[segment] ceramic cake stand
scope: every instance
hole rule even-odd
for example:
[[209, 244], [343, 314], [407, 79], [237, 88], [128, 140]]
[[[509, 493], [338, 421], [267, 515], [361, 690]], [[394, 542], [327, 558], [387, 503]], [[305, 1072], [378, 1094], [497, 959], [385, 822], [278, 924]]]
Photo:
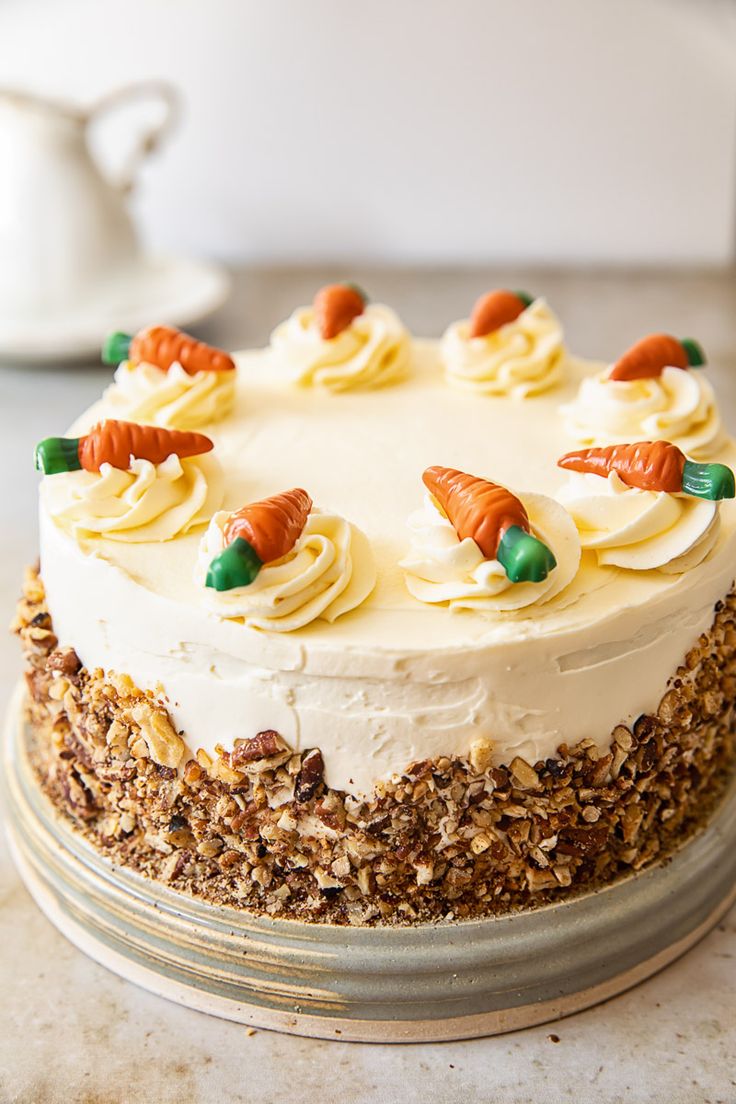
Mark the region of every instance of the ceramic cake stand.
[[409, 928], [354, 928], [279, 920], [207, 904], [112, 864], [77, 833], [40, 790], [28, 759], [22, 690], [18, 689], [9, 712], [4, 787], [11, 848], [24, 881], [41, 909], [69, 940], [103, 966], [150, 991], [191, 1008], [253, 1026], [315, 1037], [388, 1042], [447, 1040], [504, 1032], [560, 1018], [613, 996], [654, 973], [686, 951], [719, 920], [736, 897], [736, 780], [731, 784], [705, 830], [696, 835], [670, 859], [601, 890], [538, 909], [486, 920], [421, 925]]

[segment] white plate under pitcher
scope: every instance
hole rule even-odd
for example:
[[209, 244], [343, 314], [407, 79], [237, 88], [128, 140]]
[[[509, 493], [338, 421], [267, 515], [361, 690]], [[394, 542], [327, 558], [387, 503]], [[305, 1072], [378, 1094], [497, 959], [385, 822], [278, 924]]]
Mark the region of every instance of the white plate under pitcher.
[[[174, 88], [163, 82], [148, 80], [114, 91], [87, 110], [26, 92], [0, 89], [0, 356], [2, 360], [45, 361], [97, 355], [102, 339], [112, 329], [134, 330], [158, 320], [181, 325], [199, 320], [225, 301], [230, 285], [223, 269], [209, 263], [165, 257], [149, 257], [142, 252], [126, 201], [137, 167], [172, 128], [178, 103]], [[159, 122], [142, 134], [118, 181], [104, 174], [91, 152], [88, 140], [90, 124], [112, 109], [136, 99], [157, 98], [164, 108]]]

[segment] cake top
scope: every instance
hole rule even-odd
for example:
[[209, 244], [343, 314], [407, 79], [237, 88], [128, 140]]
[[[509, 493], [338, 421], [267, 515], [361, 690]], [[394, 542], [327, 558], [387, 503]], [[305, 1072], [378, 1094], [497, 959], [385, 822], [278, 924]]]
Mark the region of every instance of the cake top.
[[[104, 348], [106, 360], [124, 358], [105, 397], [74, 424], [82, 443], [70, 445], [79, 473], [45, 480], [44, 507], [84, 552], [102, 558], [157, 594], [250, 631], [303, 634], [311, 645], [428, 649], [559, 634], [689, 586], [691, 571], [727, 540], [735, 521], [733, 508], [716, 500], [733, 496], [733, 446], [725, 436], [708, 382], [690, 369], [705, 360], [698, 343], [657, 333], [641, 340], [610, 367], [576, 359], [565, 348], [561, 324], [545, 302], [526, 293], [498, 289], [480, 297], [467, 320], [450, 324], [441, 343], [412, 339], [391, 308], [372, 303], [356, 285], [328, 285], [275, 330], [269, 350], [229, 355], [161, 325], [133, 336], [114, 334]], [[624, 460], [653, 421], [697, 455], [713, 457], [707, 464], [670, 445], [675, 482], [636, 481]], [[609, 440], [619, 443], [608, 467], [590, 447], [565, 459], [575, 441]], [[306, 504], [295, 523], [273, 508], [297, 484]], [[58, 447], [44, 442], [46, 473], [59, 472]], [[268, 541], [247, 520], [258, 513], [274, 528]], [[611, 420], [631, 431], [626, 443], [608, 429]], [[133, 446], [145, 434], [158, 445], [152, 451]], [[473, 525], [467, 522], [473, 493], [477, 501]], [[118, 419], [160, 424], [148, 430]]]

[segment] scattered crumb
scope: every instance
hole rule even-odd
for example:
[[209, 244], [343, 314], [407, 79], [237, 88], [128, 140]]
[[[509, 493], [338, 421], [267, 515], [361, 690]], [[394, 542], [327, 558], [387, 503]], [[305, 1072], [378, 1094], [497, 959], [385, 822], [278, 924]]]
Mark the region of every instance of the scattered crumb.
[[561, 1041], [559, 1036], [553, 1033], [547, 1035], [547, 1040], [555, 1044], [559, 1043]]

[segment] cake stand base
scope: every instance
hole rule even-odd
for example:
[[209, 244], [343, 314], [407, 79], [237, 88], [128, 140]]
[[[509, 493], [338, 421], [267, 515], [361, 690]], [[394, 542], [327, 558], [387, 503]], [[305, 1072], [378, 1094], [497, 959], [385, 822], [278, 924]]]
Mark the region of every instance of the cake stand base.
[[489, 919], [398, 928], [354, 928], [280, 920], [208, 904], [114, 865], [91, 845], [53, 805], [39, 787], [28, 758], [23, 689], [19, 688], [9, 708], [3, 788], [10, 846], [24, 883], [48, 918], [79, 949], [110, 970], [152, 992], [183, 1005], [255, 1027], [320, 1038], [380, 1042], [440, 1041], [490, 1035], [555, 1020], [607, 999], [640, 982], [681, 955], [717, 923], [736, 898], [736, 779], [732, 782], [707, 826], [668, 860], [597, 891], [534, 910]]

